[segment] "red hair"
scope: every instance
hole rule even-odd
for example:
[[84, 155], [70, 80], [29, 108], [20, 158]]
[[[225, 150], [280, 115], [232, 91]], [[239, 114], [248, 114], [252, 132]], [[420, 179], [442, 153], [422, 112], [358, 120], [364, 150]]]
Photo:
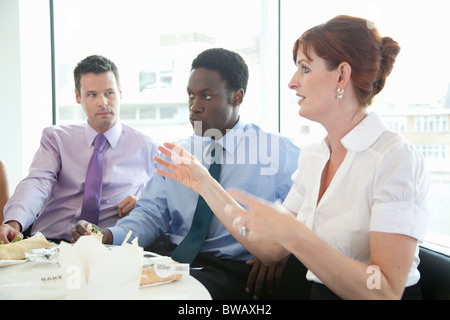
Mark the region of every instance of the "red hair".
[[299, 48], [305, 56], [311, 60], [309, 53], [311, 49], [320, 57], [325, 60], [328, 70], [334, 70], [343, 62], [348, 62], [352, 69], [351, 78], [354, 85], [359, 102], [361, 106], [366, 106], [371, 104], [375, 95], [379, 93], [384, 87], [387, 76], [391, 73], [397, 56], [400, 50], [400, 46], [391, 37], [381, 37], [374, 25], [367, 20], [355, 17], [347, 16], [338, 16], [325, 23], [312, 28], [306, 31], [296, 42], [293, 50], [294, 62], [296, 62]]

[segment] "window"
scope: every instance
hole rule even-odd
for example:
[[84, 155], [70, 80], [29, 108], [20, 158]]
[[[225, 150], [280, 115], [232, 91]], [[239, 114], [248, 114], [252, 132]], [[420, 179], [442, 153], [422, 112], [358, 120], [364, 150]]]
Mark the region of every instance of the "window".
[[[398, 41], [402, 48], [396, 63], [383, 91], [377, 96], [372, 108], [382, 116], [389, 127], [403, 135], [418, 147], [424, 156], [431, 175], [430, 200], [431, 215], [426, 240], [430, 243], [443, 245], [450, 249], [450, 199], [448, 195], [450, 191], [450, 160], [448, 152], [450, 145], [449, 119], [450, 111], [450, 63], [448, 59], [450, 52], [450, 42], [442, 40], [450, 38], [450, 30], [448, 26], [447, 3], [441, 0], [420, 1], [414, 0], [409, 2], [385, 0], [369, 3], [357, 0], [346, 0], [337, 2], [329, 0], [316, 2], [292, 0], [282, 0], [280, 18], [281, 31], [280, 66], [281, 132], [296, 139], [300, 145], [321, 138], [325, 133], [322, 127], [298, 117], [298, 105], [293, 92], [287, 86], [294, 71], [292, 56], [292, 48], [294, 43], [303, 32], [340, 14], [359, 16], [374, 22], [382, 36], [387, 35]], [[310, 126], [310, 130], [305, 130], [305, 126]]]
[[405, 115], [397, 116], [391, 116], [385, 115], [383, 119], [388, 128], [394, 131], [399, 132], [403, 132], [407, 130], [407, 118]]
[[373, 108], [381, 114], [390, 128], [399, 132], [416, 145], [423, 154], [431, 173], [431, 220], [428, 228], [427, 241], [450, 247], [450, 199], [447, 195], [450, 190], [450, 134], [449, 130], [450, 104], [450, 43], [442, 39], [450, 39], [446, 4], [445, 0], [412, 0], [407, 2], [386, 0], [369, 3], [357, 0], [323, 1], [316, 2], [295, 0], [230, 0], [225, 2], [204, 0], [153, 1], [141, 0], [118, 1], [102, 0], [54, 0], [54, 21], [56, 80], [56, 122], [60, 124], [86, 120], [83, 111], [75, 102], [72, 73], [77, 62], [91, 54], [102, 54], [113, 60], [119, 68], [123, 93], [121, 120], [162, 141], [173, 141], [192, 133], [188, 115], [186, 87], [192, 60], [203, 50], [213, 47], [222, 47], [239, 52], [247, 61], [250, 71], [249, 87], [240, 113], [244, 120], [256, 123], [269, 131], [279, 130], [301, 145], [322, 138], [325, 132], [320, 126], [298, 116], [298, 106], [294, 94], [287, 86], [293, 72], [292, 45], [302, 32], [339, 14], [346, 14], [364, 17], [374, 22], [382, 35], [390, 35], [401, 44], [402, 50], [384, 89], [376, 98]]
[[448, 114], [444, 109], [441, 114], [435, 115], [419, 115], [415, 117], [415, 131], [420, 132], [449, 132], [448, 123], [450, 114], [450, 110], [448, 110]]
[[[113, 60], [119, 69], [123, 94], [120, 116], [121, 120], [162, 141], [172, 141], [193, 133], [189, 122], [186, 89], [192, 60], [203, 50], [214, 47], [222, 47], [239, 52], [249, 65], [250, 77], [248, 91], [241, 107], [241, 116], [270, 130], [278, 130], [277, 121], [271, 121], [278, 116], [277, 104], [278, 92], [270, 88], [277, 88], [276, 66], [277, 42], [276, 34], [268, 31], [277, 29], [277, 5], [276, 1], [258, 0], [215, 2], [213, 6], [206, 0], [180, 1], [157, 1], [137, 0], [121, 1], [99, 0], [54, 0], [56, 87], [56, 123], [61, 124], [85, 120], [84, 111], [75, 101], [72, 71], [76, 64], [85, 57], [92, 54], [101, 54]], [[273, 19], [269, 17], [269, 12], [275, 13]]]

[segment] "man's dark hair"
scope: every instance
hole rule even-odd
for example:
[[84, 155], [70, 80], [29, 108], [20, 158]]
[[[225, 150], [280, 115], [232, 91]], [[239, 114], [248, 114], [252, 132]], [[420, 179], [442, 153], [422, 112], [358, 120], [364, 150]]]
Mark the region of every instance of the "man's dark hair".
[[192, 68], [191, 70], [203, 67], [207, 69], [217, 71], [223, 78], [227, 82], [227, 86], [229, 90], [235, 91], [243, 89], [246, 94], [249, 75], [248, 67], [243, 58], [237, 53], [221, 48], [212, 48], [214, 49], [209, 49], [199, 54], [192, 63]]
[[74, 78], [76, 90], [80, 95], [80, 87], [81, 89], [80, 79], [82, 75], [88, 73], [92, 73], [99, 74], [107, 72], [112, 71], [116, 79], [117, 84], [120, 89], [120, 85], [118, 69], [114, 63], [110, 60], [102, 56], [98, 55], [92, 55], [87, 57], [78, 63], [74, 70]]

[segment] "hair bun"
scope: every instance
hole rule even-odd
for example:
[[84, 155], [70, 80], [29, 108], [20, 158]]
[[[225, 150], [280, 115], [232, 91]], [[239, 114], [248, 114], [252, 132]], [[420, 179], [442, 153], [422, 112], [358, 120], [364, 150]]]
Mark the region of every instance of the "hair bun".
[[359, 106], [367, 106], [371, 104], [375, 95], [383, 89], [387, 77], [391, 72], [400, 49], [398, 43], [389, 37], [382, 37], [373, 23], [361, 18], [344, 15], [340, 15], [322, 24], [316, 26], [304, 32], [294, 45], [293, 52], [293, 58], [296, 63], [299, 49], [309, 59], [311, 59], [307, 52], [313, 52], [325, 60], [328, 70], [335, 70], [343, 62], [348, 62], [352, 69], [351, 78], [354, 85], [356, 98]]
[[384, 87], [387, 78], [392, 71], [396, 58], [400, 51], [400, 47], [398, 43], [390, 37], [383, 37], [381, 44], [381, 56], [382, 58], [378, 75], [378, 79], [375, 86], [375, 94], [379, 93]]

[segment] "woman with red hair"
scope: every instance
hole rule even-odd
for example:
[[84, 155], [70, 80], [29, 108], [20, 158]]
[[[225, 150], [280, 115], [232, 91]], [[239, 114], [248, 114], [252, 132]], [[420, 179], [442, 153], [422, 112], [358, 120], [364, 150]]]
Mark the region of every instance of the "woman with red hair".
[[178, 180], [202, 195], [220, 220], [245, 247], [266, 265], [273, 265], [291, 254], [308, 268], [307, 279], [312, 282], [311, 299], [341, 298], [346, 299], [420, 299], [418, 243], [423, 240], [427, 219], [428, 177], [421, 154], [407, 141], [398, 134], [387, 129], [378, 115], [368, 109], [375, 95], [383, 89], [400, 49], [399, 44], [389, 37], [381, 37], [373, 24], [363, 19], [347, 16], [339, 16], [307, 31], [295, 42], [293, 54], [297, 69], [288, 86], [298, 95], [301, 116], [321, 124], [328, 132], [324, 140], [303, 148], [298, 161], [298, 170], [293, 176], [294, 184], [283, 204], [272, 205], [236, 190], [225, 192], [191, 156], [181, 149], [163, 150], [165, 154], [171, 156], [175, 164], [159, 161], [173, 172], [159, 172], [164, 176]]

